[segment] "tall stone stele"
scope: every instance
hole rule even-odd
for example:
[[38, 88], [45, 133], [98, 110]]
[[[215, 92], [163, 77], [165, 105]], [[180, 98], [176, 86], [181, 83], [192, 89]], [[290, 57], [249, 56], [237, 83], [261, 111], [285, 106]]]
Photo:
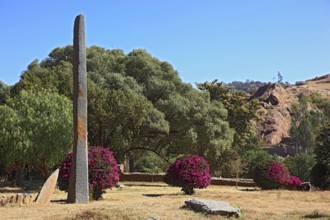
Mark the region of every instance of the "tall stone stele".
[[87, 134], [87, 80], [86, 57], [85, 32], [84, 15], [80, 15], [75, 18], [74, 29], [74, 34], [73, 45], [74, 49], [73, 56], [73, 80], [74, 84], [73, 99], [74, 135], [73, 158], [70, 179], [69, 178], [68, 196], [67, 201], [70, 203], [87, 203], [89, 200], [88, 175], [88, 157]]

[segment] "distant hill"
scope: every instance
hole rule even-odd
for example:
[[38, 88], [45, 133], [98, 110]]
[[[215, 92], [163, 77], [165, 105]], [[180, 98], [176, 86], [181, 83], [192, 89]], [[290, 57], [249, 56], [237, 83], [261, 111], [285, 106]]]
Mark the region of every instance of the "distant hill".
[[323, 96], [328, 98], [330, 102], [330, 74], [325, 75], [304, 81], [296, 82], [296, 84], [288, 87], [286, 90], [289, 96], [295, 101], [299, 93], [303, 93], [307, 95], [309, 95], [313, 93], [318, 93]]
[[242, 91], [246, 92], [250, 94], [252, 94], [258, 90], [261, 87], [267, 84], [266, 82], [257, 81], [249, 80], [244, 81], [246, 82], [239, 81], [235, 81], [225, 84], [226, 86], [230, 87], [231, 90], [236, 91]]

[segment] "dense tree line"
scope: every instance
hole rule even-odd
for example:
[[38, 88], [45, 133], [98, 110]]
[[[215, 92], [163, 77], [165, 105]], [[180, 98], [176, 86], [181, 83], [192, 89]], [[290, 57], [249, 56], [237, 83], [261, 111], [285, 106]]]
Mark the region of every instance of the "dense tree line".
[[[118, 161], [122, 162], [127, 158], [141, 157], [142, 152], [149, 151], [168, 162], [183, 154], [198, 154], [208, 159], [214, 172], [219, 169], [218, 160], [222, 152], [231, 148], [234, 138], [235, 131], [228, 122], [228, 111], [220, 100], [211, 100], [208, 92], [196, 90], [189, 84], [182, 82], [177, 73], [169, 63], [160, 61], [152, 56], [144, 50], [134, 50], [126, 55], [122, 50], [109, 50], [95, 46], [87, 48], [88, 92], [88, 137], [89, 145], [108, 147], [114, 152]], [[56, 154], [55, 160], [58, 164], [65, 156], [64, 151], [70, 150], [71, 144], [72, 123], [70, 117], [72, 97], [72, 45], [54, 49], [47, 58], [40, 62], [36, 60], [32, 62], [22, 74], [19, 82], [10, 87], [1, 83], [0, 92], [2, 116], [9, 123], [2, 123], [2, 131], [6, 131], [20, 123], [19, 132], [29, 133], [25, 136], [19, 133], [8, 132], [1, 135], [0, 142], [3, 158], [8, 158], [3, 163], [10, 164], [23, 163], [18, 167], [12, 166], [13, 171], [26, 168], [32, 160], [31, 154]], [[65, 141], [54, 146], [46, 141], [52, 136], [56, 139]], [[20, 104], [28, 97], [34, 100], [26, 101], [26, 110], [21, 113]], [[7, 157], [17, 148], [21, 149], [22, 155]], [[34, 131], [37, 127], [48, 135], [43, 137]], [[50, 105], [39, 106], [34, 103], [44, 103], [47, 98]], [[49, 131], [42, 127], [50, 124], [53, 130]], [[14, 122], [17, 118], [22, 119], [27, 116], [27, 121]], [[66, 102], [62, 109], [56, 108], [61, 102]], [[45, 111], [49, 109], [55, 110], [58, 115]], [[46, 114], [45, 118], [38, 118], [38, 114]], [[52, 167], [54, 163], [44, 166], [45, 169]], [[64, 135], [68, 138], [57, 138]], [[27, 112], [34, 116], [29, 117]], [[46, 171], [41, 173], [46, 176]], [[49, 99], [54, 96], [54, 100]]]
[[[192, 154], [202, 156], [208, 161], [212, 174], [230, 177], [242, 174], [251, 178], [252, 166], [267, 156], [258, 147], [261, 142], [255, 132], [255, 123], [258, 119], [257, 111], [258, 103], [249, 101], [249, 94], [233, 87], [237, 82], [229, 86], [219, 81], [197, 83], [197, 90], [191, 85], [183, 82], [171, 64], [159, 60], [144, 50], [138, 49], [126, 54], [121, 50], [110, 50], [96, 46], [87, 48], [88, 93], [88, 141], [90, 146], [99, 146], [112, 149], [119, 164], [128, 160], [135, 162], [136, 169], [143, 171], [164, 171], [178, 156]], [[18, 183], [24, 174], [38, 173], [44, 176], [48, 175], [48, 170], [58, 166], [72, 146], [72, 55], [73, 49], [71, 45], [66, 47], [56, 48], [42, 61], [34, 60], [22, 74], [19, 82], [9, 87], [0, 81], [0, 116], [1, 120], [0, 131], [0, 175], [7, 173], [15, 174], [14, 178]], [[294, 125], [302, 127], [304, 118], [313, 113], [296, 111]], [[327, 104], [314, 97], [314, 102], [326, 109], [328, 108]], [[258, 86], [259, 82], [245, 82], [251, 86]], [[302, 103], [295, 108], [306, 109]]]

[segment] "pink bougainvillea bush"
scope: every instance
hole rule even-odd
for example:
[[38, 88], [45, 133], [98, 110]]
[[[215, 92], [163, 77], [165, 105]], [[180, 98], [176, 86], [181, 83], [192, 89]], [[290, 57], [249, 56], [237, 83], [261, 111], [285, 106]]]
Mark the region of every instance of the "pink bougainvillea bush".
[[289, 171], [287, 167], [278, 161], [270, 160], [264, 160], [257, 165], [255, 169], [255, 175], [254, 180], [257, 185], [263, 189], [272, 189], [285, 188], [291, 190], [296, 190], [301, 188], [302, 184], [301, 180], [296, 176], [291, 176]]
[[190, 195], [194, 193], [194, 188], [206, 188], [211, 183], [211, 179], [210, 172], [208, 164], [203, 157], [197, 156], [186, 156], [177, 159], [168, 169], [164, 179], [165, 183], [170, 184], [168, 185], [182, 187], [182, 190], [185, 194]]
[[[91, 146], [88, 150], [88, 157], [89, 179], [89, 187], [90, 193], [93, 199], [97, 200], [101, 198], [106, 189], [110, 188], [116, 185], [119, 180], [118, 168], [117, 163], [114, 157], [112, 152], [107, 148], [97, 147]], [[69, 152], [60, 167], [59, 178], [59, 186], [61, 190], [67, 190], [71, 171], [72, 161], [72, 152]]]
[[285, 186], [290, 179], [290, 176], [289, 171], [286, 166], [285, 166], [278, 161], [272, 160], [265, 160], [261, 162], [255, 167], [254, 183], [255, 181], [256, 185], [263, 189], [277, 189], [281, 187]]
[[298, 177], [294, 176], [290, 176], [288, 182], [286, 184], [286, 188], [290, 190], [295, 190], [299, 189], [300, 186], [302, 186], [302, 182], [301, 181]]

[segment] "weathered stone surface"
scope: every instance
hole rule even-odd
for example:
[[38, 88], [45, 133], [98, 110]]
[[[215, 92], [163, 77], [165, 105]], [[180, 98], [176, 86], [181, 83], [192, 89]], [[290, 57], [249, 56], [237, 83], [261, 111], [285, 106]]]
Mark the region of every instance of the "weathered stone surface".
[[24, 204], [28, 204], [31, 203], [32, 199], [32, 195], [28, 194], [29, 193], [24, 193], [23, 202]]
[[46, 181], [43, 186], [41, 190], [37, 196], [35, 202], [42, 204], [45, 204], [50, 202], [51, 198], [52, 195], [56, 186], [57, 181], [59, 173], [59, 169], [58, 169], [52, 173]]
[[23, 199], [24, 197], [22, 193], [18, 193], [16, 196], [16, 203], [21, 204], [23, 203]]
[[26, 193], [22, 194], [23, 193], [17, 193], [19, 194], [8, 196], [0, 196], [0, 206], [4, 206], [8, 203], [15, 204], [23, 205], [24, 204], [29, 204], [32, 200], [32, 195]]
[[16, 203], [16, 196], [10, 196], [8, 199], [8, 203]]
[[239, 217], [240, 215], [240, 209], [232, 206], [228, 203], [223, 201], [209, 200], [203, 199], [199, 199], [195, 198], [197, 199], [189, 199], [184, 202], [187, 206], [195, 211], [210, 214], [217, 214], [229, 217]]
[[7, 197], [1, 196], [0, 199], [0, 206], [3, 206], [7, 204], [8, 202], [8, 201]]
[[291, 125], [291, 117], [290, 113], [291, 100], [288, 96], [287, 92], [281, 85], [269, 83], [267, 85], [260, 87], [256, 93], [252, 96], [251, 96], [250, 100], [255, 99], [259, 99], [261, 102], [261, 109], [258, 111], [262, 119], [258, 124], [258, 132], [261, 138], [269, 144], [273, 145], [278, 144], [284, 139], [290, 137], [289, 132]]
[[73, 57], [73, 77], [74, 81], [73, 102], [74, 130], [73, 160], [68, 191], [68, 202], [73, 203], [87, 203], [89, 200], [88, 177], [88, 164], [87, 133], [87, 81], [86, 58], [85, 31], [84, 15], [80, 15], [76, 17], [74, 27], [74, 37], [73, 44], [74, 48]]

